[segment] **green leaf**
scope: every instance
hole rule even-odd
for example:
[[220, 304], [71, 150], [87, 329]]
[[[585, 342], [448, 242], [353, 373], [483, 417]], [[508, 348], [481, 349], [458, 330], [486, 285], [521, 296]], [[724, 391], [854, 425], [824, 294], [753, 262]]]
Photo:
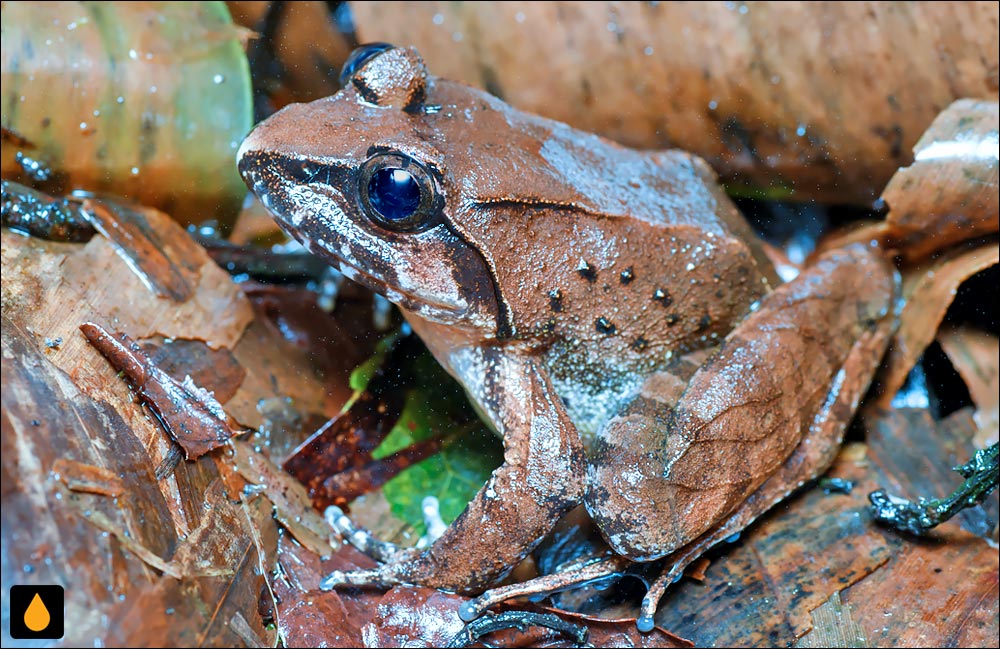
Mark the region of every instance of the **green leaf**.
[[415, 359], [414, 375], [420, 377], [420, 385], [410, 392], [398, 423], [372, 456], [376, 458], [385, 457], [415, 442], [437, 436], [444, 436], [447, 440], [441, 452], [408, 468], [384, 485], [383, 492], [390, 504], [393, 515], [409, 524], [421, 535], [426, 531], [420, 504], [426, 496], [432, 495], [438, 498], [442, 518], [448, 524], [457, 517], [503, 459], [503, 444], [478, 418], [468, 401], [463, 390], [436, 362], [428, 352]]

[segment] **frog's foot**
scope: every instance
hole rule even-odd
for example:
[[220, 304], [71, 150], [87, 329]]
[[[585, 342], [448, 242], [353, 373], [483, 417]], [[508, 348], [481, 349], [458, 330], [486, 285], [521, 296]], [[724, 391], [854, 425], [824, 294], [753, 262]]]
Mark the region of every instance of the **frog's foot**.
[[371, 532], [354, 524], [339, 507], [329, 506], [324, 514], [328, 523], [336, 534], [367, 556], [381, 564], [373, 569], [363, 569], [348, 571], [334, 571], [321, 580], [319, 586], [321, 590], [330, 590], [343, 586], [355, 586], [385, 588], [409, 582], [395, 569], [418, 554], [417, 550], [378, 540]]
[[607, 558], [602, 558], [571, 570], [542, 576], [523, 582], [490, 589], [477, 597], [462, 604], [459, 610], [459, 616], [467, 622], [476, 619], [492, 606], [513, 598], [553, 593], [590, 582], [608, 578], [622, 576], [631, 562], [626, 558], [617, 555]]
[[324, 513], [325, 519], [335, 533], [341, 538], [348, 542], [365, 555], [381, 563], [389, 562], [407, 553], [409, 549], [395, 544], [379, 540], [368, 530], [355, 525], [338, 506], [329, 506]]

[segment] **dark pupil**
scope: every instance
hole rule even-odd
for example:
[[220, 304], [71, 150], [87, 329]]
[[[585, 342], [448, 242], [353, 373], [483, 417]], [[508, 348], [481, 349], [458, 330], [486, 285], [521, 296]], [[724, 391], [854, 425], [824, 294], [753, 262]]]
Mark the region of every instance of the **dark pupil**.
[[392, 221], [405, 219], [409, 217], [417, 210], [421, 200], [420, 188], [417, 182], [410, 173], [402, 169], [389, 167], [378, 170], [369, 181], [368, 192], [370, 203], [385, 219]]

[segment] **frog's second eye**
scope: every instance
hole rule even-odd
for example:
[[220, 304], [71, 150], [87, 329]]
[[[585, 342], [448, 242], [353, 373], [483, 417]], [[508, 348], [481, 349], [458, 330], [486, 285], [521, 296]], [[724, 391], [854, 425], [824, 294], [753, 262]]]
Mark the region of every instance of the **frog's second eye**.
[[433, 180], [425, 168], [413, 159], [401, 154], [379, 154], [371, 158], [363, 165], [358, 181], [358, 193], [361, 206], [368, 217], [377, 224], [387, 229], [399, 231], [418, 231], [434, 224], [438, 203]]

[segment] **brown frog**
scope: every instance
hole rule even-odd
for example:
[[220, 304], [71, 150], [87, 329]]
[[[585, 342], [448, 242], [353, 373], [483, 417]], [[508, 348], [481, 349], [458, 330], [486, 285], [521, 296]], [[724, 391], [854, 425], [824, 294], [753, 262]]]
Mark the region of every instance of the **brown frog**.
[[[238, 163], [244, 179], [287, 232], [348, 275], [396, 303], [439, 362], [464, 386], [470, 398], [505, 441], [505, 461], [442, 536], [423, 552], [375, 541], [337, 514], [331, 518], [346, 538], [381, 562], [375, 570], [331, 574], [327, 586], [415, 584], [477, 594], [507, 574], [571, 507], [584, 504], [616, 555], [571, 574], [542, 578], [516, 594], [617, 573], [626, 561], [647, 562], [667, 557], [667, 569], [646, 594], [638, 626], [648, 631], [660, 595], [694, 557], [733, 534], [827, 467], [882, 354], [895, 318], [896, 274], [875, 247], [859, 245], [826, 254], [789, 284], [781, 285], [754, 235], [701, 159], [679, 151], [640, 152], [512, 108], [484, 91], [430, 76], [416, 50], [377, 44], [356, 50], [342, 72], [343, 91], [319, 101], [289, 106], [260, 124], [242, 144]], [[467, 620], [512, 591], [508, 588], [473, 599], [461, 611]]]

